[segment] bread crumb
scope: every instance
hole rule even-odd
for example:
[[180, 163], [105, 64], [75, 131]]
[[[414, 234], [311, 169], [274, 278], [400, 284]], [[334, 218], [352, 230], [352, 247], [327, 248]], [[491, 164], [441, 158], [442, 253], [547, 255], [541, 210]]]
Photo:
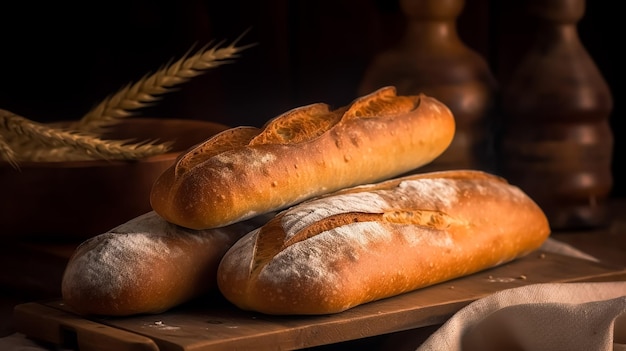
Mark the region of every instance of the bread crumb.
[[504, 277], [494, 277], [490, 275], [488, 278], [488, 281], [491, 282], [504, 283], [508, 283], [512, 282], [516, 280], [516, 278], [508, 277], [510, 278]]

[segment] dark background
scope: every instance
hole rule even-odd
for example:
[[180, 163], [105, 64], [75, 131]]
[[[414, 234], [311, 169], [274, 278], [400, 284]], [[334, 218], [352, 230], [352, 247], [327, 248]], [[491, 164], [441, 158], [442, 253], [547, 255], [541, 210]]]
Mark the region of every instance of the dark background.
[[[141, 116], [186, 118], [216, 121], [233, 126], [245, 124], [259, 126], [269, 119], [289, 109], [314, 102], [325, 102], [336, 107], [347, 104], [356, 97], [357, 87], [368, 64], [374, 55], [394, 43], [403, 34], [404, 20], [396, 1], [375, 0], [263, 1], [241, 0], [219, 1], [152, 1], [131, 0], [125, 1], [95, 1], [66, 4], [62, 2], [3, 2], [0, 6], [0, 108], [33, 120], [43, 122], [79, 118], [106, 96], [156, 70], [171, 60], [180, 58], [192, 47], [199, 48], [208, 43], [224, 41], [227, 45], [248, 30], [239, 43], [257, 45], [246, 50], [231, 64], [213, 69], [168, 94], [155, 106], [141, 111]], [[520, 0], [468, 0], [458, 22], [459, 34], [466, 44], [484, 56], [500, 84], [505, 84], [511, 69], [528, 44], [532, 30], [519, 9]], [[614, 176], [613, 196], [625, 196], [624, 172], [618, 162], [624, 157], [623, 78], [617, 67], [625, 62], [620, 31], [622, 15], [614, 1], [587, 1], [585, 17], [578, 24], [580, 37], [613, 91], [614, 107], [610, 120], [615, 138], [613, 170]]]

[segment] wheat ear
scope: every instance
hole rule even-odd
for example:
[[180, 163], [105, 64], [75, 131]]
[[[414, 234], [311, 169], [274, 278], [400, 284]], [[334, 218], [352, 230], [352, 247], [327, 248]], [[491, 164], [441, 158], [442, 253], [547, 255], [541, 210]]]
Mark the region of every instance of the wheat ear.
[[[133, 160], [164, 153], [172, 147], [170, 142], [158, 144], [151, 142], [145, 142], [132, 144], [127, 141], [117, 140], [104, 140], [92, 135], [66, 130], [35, 122], [7, 111], [0, 110], [0, 124], [3, 130], [25, 139], [36, 141], [46, 146], [52, 147], [51, 153], [58, 151], [58, 148], [64, 148], [69, 147], [74, 151], [79, 151], [88, 156], [112, 160], [112, 159]], [[10, 154], [3, 153], [3, 158], [8, 159], [12, 158]], [[38, 158], [41, 158], [42, 152], [37, 152]]]
[[11, 165], [14, 169], [19, 169], [19, 164], [18, 166], [16, 154], [2, 134], [0, 134], [0, 157]]
[[236, 58], [238, 53], [252, 45], [237, 47], [236, 45], [243, 35], [229, 45], [221, 48], [221, 43], [214, 45], [209, 44], [190, 56], [189, 52], [174, 63], [166, 65], [153, 74], [145, 76], [134, 84], [129, 84], [116, 93], [106, 98], [78, 121], [74, 128], [84, 131], [99, 131], [101, 128], [116, 122], [119, 118], [123, 118], [132, 115], [130, 111], [145, 107], [158, 100], [160, 96], [171, 91], [173, 87], [186, 82], [192, 78], [204, 73], [207, 69], [230, 63], [229, 59]]

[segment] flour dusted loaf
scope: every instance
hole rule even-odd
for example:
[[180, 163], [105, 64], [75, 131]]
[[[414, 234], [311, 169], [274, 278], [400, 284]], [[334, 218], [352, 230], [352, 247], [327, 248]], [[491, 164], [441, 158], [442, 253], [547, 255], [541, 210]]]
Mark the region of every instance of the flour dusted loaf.
[[445, 171], [410, 176], [344, 190], [299, 204], [280, 213], [266, 224], [243, 237], [225, 254], [218, 269], [218, 286], [223, 295], [239, 308], [271, 314], [324, 314], [340, 312], [364, 303], [392, 296], [489, 268], [515, 259], [539, 248], [549, 235], [550, 229], [544, 213], [524, 192], [499, 177], [477, 171]]
[[266, 219], [260, 217], [218, 229], [197, 231], [183, 228], [169, 223], [152, 211], [129, 221], [107, 232], [88, 239], [77, 248], [67, 265], [62, 280], [62, 296], [65, 304], [82, 314], [121, 316], [145, 313], [159, 313], [212, 290], [217, 291], [216, 272], [221, 257], [234, 242], [248, 232], [264, 223]]
[[446, 106], [433, 98], [424, 95], [408, 96], [397, 96], [394, 87], [385, 87], [369, 95], [357, 99], [347, 106], [332, 111], [325, 103], [314, 104], [294, 109], [274, 118], [261, 129], [250, 127], [238, 127], [227, 130], [190, 149], [156, 180], [151, 193], [151, 207], [166, 220], [185, 227], [196, 229], [220, 227], [264, 213], [285, 208], [307, 199], [347, 187], [379, 181], [400, 175], [431, 162], [448, 147], [454, 135], [455, 127], [453, 115]]

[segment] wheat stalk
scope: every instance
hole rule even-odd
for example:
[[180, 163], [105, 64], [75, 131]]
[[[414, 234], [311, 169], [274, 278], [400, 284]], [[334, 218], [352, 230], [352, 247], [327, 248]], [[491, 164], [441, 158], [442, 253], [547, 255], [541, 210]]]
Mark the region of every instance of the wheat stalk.
[[176, 86], [204, 73], [207, 69], [230, 63], [230, 59], [236, 57], [238, 53], [252, 45], [236, 47], [245, 32], [237, 40], [223, 48], [221, 43], [214, 45], [208, 44], [190, 56], [191, 50], [175, 62], [164, 66], [155, 73], [144, 77], [137, 82], [126, 86], [115, 94], [109, 96], [87, 113], [78, 121], [71, 123], [67, 129], [53, 124], [45, 124], [34, 122], [10, 112], [0, 109], [0, 158], [10, 163], [13, 167], [18, 168], [18, 161], [65, 161], [83, 159], [137, 159], [167, 152], [171, 146], [171, 142], [157, 144], [154, 140], [133, 144], [128, 141], [101, 140], [96, 134], [101, 132], [103, 127], [116, 123], [119, 119], [132, 115], [132, 111], [148, 106], [159, 99], [161, 95], [171, 91]]
[[81, 118], [74, 127], [82, 131], [99, 131], [101, 128], [116, 122], [119, 118], [123, 118], [132, 115], [130, 111], [145, 107], [158, 100], [160, 96], [172, 90], [172, 88], [204, 73], [207, 69], [230, 63], [229, 59], [236, 57], [238, 53], [252, 45], [237, 47], [236, 45], [243, 35], [226, 47], [220, 47], [221, 43], [211, 46], [210, 43], [189, 57], [189, 52], [172, 64], [166, 65], [153, 74], [145, 76], [134, 84], [129, 84], [116, 93], [106, 98]]
[[[3, 153], [3, 158], [16, 163], [15, 154], [19, 154], [20, 160], [24, 160], [23, 155], [35, 155], [37, 160], [45, 160], [45, 154], [59, 154], [63, 151], [71, 150], [83, 153], [88, 158], [132, 160], [164, 153], [170, 149], [172, 143], [165, 143], [157, 144], [153, 142], [145, 142], [132, 144], [127, 141], [117, 140], [103, 140], [96, 136], [63, 129], [31, 121], [8, 111], [0, 110], [0, 124], [5, 132], [12, 133], [19, 140], [36, 141], [45, 146], [51, 147], [53, 149], [42, 149], [32, 153], [32, 142], [21, 152], [15, 153], [11, 147], [8, 154], [5, 150], [0, 149]], [[26, 149], [31, 147], [31, 153]]]
[[13, 168], [18, 169], [19, 169], [19, 166], [17, 162], [17, 158], [15, 152], [10, 146], [8, 142], [5, 137], [1, 134], [0, 135], [0, 154], [1, 158], [10, 164]]

